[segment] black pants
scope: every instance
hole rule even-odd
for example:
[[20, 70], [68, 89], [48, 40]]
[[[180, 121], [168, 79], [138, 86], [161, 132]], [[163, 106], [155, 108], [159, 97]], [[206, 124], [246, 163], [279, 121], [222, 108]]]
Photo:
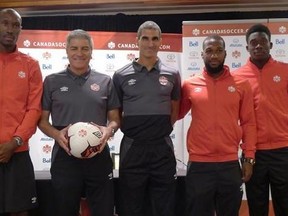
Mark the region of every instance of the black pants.
[[137, 142], [130, 138], [124, 137], [121, 143], [120, 156], [119, 182], [120, 198], [120, 216], [142, 216], [146, 215], [153, 216], [174, 216], [175, 203], [176, 173], [176, 162], [174, 154], [173, 145], [169, 136], [160, 140], [149, 142]]
[[255, 156], [256, 160], [256, 164], [254, 166], [253, 173], [252, 177], [248, 183], [246, 183], [246, 190], [250, 216], [269, 216], [269, 188], [271, 189], [271, 193], [274, 211], [276, 216], [288, 216], [288, 148], [280, 148], [282, 149], [268, 150], [258, 150]]
[[62, 148], [55, 144], [53, 150], [52, 157], [53, 159], [51, 167], [51, 173], [54, 196], [55, 209], [57, 213], [56, 216], [78, 216], [79, 214], [80, 200], [82, 196], [86, 196], [87, 198], [89, 208], [91, 212], [91, 216], [112, 216], [114, 209], [114, 197], [113, 180], [112, 161], [110, 156], [108, 146], [99, 154], [89, 159], [79, 159], [68, 155]]
[[186, 179], [186, 216], [214, 216], [216, 212], [216, 216], [238, 216], [238, 214], [241, 204], [243, 192], [240, 166], [238, 161], [234, 161], [230, 162], [215, 162], [211, 163], [201, 162], [189, 162]]

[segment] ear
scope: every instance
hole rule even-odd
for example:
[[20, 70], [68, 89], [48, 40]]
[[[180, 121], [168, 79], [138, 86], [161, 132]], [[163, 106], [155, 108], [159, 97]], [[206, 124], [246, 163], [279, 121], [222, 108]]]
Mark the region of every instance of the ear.
[[270, 49], [272, 49], [273, 45], [272, 41], [271, 43], [270, 41]]
[[246, 45], [246, 49], [249, 53], [248, 45]]

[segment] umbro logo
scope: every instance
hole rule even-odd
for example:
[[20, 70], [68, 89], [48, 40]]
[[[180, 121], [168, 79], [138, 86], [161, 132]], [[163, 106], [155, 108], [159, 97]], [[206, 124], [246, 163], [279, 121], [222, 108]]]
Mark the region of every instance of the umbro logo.
[[108, 176], [109, 180], [112, 180], [113, 178], [113, 173], [110, 173]]
[[66, 92], [70, 89], [68, 87], [64, 86], [60, 88], [60, 91], [62, 92]]
[[136, 79], [130, 79], [128, 82], [128, 84], [129, 86], [137, 84], [136, 83]]
[[37, 201], [37, 197], [32, 197], [31, 199], [31, 203], [36, 203]]

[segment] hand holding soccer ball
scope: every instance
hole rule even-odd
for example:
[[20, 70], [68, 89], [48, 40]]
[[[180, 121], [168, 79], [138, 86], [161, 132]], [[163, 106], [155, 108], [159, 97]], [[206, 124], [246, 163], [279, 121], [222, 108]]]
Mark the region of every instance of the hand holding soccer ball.
[[99, 128], [95, 125], [90, 123], [84, 122], [78, 122], [69, 127], [68, 132], [68, 136], [70, 153], [74, 156], [81, 159], [86, 158], [90, 158], [94, 156], [98, 153], [100, 146], [100, 139], [102, 138], [102, 134]]

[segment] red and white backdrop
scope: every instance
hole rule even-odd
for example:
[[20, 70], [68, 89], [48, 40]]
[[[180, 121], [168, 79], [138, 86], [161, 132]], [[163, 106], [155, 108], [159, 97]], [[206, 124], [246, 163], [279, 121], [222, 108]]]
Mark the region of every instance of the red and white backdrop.
[[[270, 54], [276, 59], [281, 61], [288, 62], [288, 51], [287, 47], [288, 39], [288, 19], [261, 19], [257, 20], [235, 20], [213, 21], [183, 21], [182, 34], [163, 34], [163, 42], [159, 52], [159, 56], [163, 62], [172, 66], [181, 71], [182, 80], [194, 74], [201, 72], [204, 65], [201, 57], [202, 45], [204, 38], [211, 34], [217, 33], [223, 37], [226, 43], [226, 48], [227, 52], [226, 63], [232, 71], [246, 63], [249, 56], [246, 47], [245, 33], [250, 26], [256, 23], [262, 23], [268, 25], [272, 33], [272, 37], [273, 47]], [[65, 41], [68, 31], [63, 31], [23, 30], [19, 38], [18, 44], [19, 50], [30, 55], [39, 61], [41, 69], [43, 75], [43, 79], [49, 74], [61, 71], [67, 66], [68, 62], [65, 50]], [[98, 71], [112, 76], [115, 71], [138, 57], [138, 48], [136, 44], [136, 33], [100, 32], [89, 32], [94, 40], [93, 58], [90, 66]], [[51, 152], [53, 145], [53, 140], [37, 130], [37, 133], [30, 139], [30, 152], [35, 170], [49, 170], [51, 161]], [[188, 158], [186, 147], [186, 134], [191, 118], [189, 114], [182, 120], [177, 122], [171, 135], [174, 145], [178, 168], [185, 169], [185, 164]], [[119, 147], [122, 134], [119, 130], [109, 144], [112, 153], [119, 153]]]

